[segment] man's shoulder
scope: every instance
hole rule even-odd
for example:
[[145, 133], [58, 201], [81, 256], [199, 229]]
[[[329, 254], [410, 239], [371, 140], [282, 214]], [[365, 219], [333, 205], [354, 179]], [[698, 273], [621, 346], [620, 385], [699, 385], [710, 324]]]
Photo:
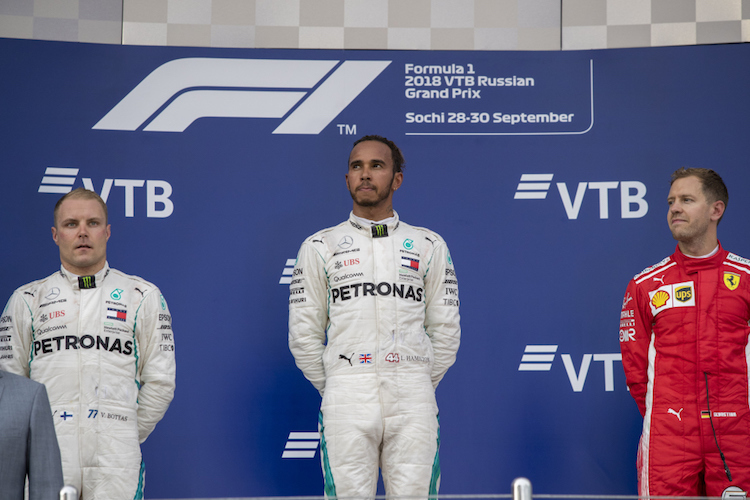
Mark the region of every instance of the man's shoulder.
[[149, 291], [158, 290], [158, 287], [153, 283], [137, 275], [131, 275], [110, 267], [108, 278], [112, 278], [115, 281], [129, 286], [133, 288], [137, 288], [143, 296], [147, 295]]
[[53, 282], [61, 277], [59, 271], [57, 271], [46, 277], [36, 280], [32, 281], [21, 286], [16, 289], [14, 293], [21, 295], [28, 295], [32, 296], [32, 297], [36, 295], [35, 290], [43, 287]]
[[728, 262], [734, 265], [742, 267], [746, 272], [750, 273], [750, 259], [745, 258], [731, 252], [728, 253], [725, 259], [725, 263]]
[[341, 235], [346, 232], [353, 229], [349, 220], [346, 220], [334, 226], [327, 227], [316, 232], [306, 238], [303, 243], [307, 243], [324, 242]]
[[439, 242], [444, 243], [444, 239], [440, 235], [440, 234], [430, 229], [425, 227], [412, 225], [402, 221], [400, 221], [399, 230], [406, 232], [412, 232], [423, 236], [432, 242], [435, 243]]
[[633, 282], [639, 283], [644, 280], [649, 278], [652, 274], [656, 274], [669, 268], [675, 265], [675, 262], [671, 255], [650, 266], [644, 269], [633, 277]]

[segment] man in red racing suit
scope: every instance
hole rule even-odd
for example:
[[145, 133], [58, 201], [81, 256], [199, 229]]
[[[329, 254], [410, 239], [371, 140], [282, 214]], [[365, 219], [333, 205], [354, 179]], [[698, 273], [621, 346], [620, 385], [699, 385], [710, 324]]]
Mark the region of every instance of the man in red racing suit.
[[673, 174], [669, 198], [668, 224], [678, 245], [674, 254], [635, 276], [630, 282], [623, 300], [619, 332], [623, 363], [629, 389], [644, 419], [638, 454], [639, 496], [720, 496], [725, 492], [742, 497], [750, 488], [750, 411], [749, 407], [750, 351], [750, 261], [723, 250], [717, 239], [717, 225], [724, 212], [728, 197], [723, 181], [714, 171], [703, 169], [681, 169]]

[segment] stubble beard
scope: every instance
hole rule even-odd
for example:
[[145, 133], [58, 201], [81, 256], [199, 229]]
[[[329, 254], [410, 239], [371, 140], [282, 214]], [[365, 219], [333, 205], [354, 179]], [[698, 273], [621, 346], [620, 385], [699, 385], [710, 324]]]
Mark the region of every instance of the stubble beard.
[[[350, 189], [350, 194], [353, 200], [358, 206], [363, 207], [374, 207], [378, 205], [388, 198], [392, 191], [393, 180], [395, 179], [395, 172], [393, 177], [385, 190], [381, 193], [375, 192], [376, 196], [375, 199], [370, 199], [358, 200], [356, 190], [352, 191]], [[377, 189], [374, 185], [373, 189]]]
[[670, 226], [670, 230], [674, 239], [681, 243], [689, 244], [700, 240], [702, 236], [708, 232], [708, 223], [704, 227], [700, 227], [693, 225], [695, 222], [686, 224], [684, 222], [680, 227], [674, 228]]
[[362, 207], [373, 207], [378, 205], [383, 202], [387, 198], [391, 191], [389, 187], [384, 193], [377, 194], [376, 198], [372, 199], [358, 199], [356, 192], [350, 192], [351, 197], [356, 204]]

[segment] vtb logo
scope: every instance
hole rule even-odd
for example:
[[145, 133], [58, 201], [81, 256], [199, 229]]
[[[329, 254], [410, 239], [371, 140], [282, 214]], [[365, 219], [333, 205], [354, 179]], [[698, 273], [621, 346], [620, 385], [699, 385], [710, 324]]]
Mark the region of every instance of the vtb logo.
[[[82, 182], [84, 188], [99, 193], [102, 199], [106, 204], [112, 187], [120, 187], [124, 189], [125, 207], [125, 217], [134, 217], [135, 211], [135, 190], [146, 186], [146, 213], [148, 218], [165, 218], [171, 216], [174, 210], [174, 205], [170, 197], [172, 193], [172, 187], [169, 182], [162, 180], [122, 179], [104, 179], [101, 190], [97, 191], [91, 178], [83, 177]], [[38, 189], [39, 193], [65, 194], [71, 191], [79, 173], [79, 168], [47, 167]]]
[[[622, 360], [621, 353], [601, 353], [597, 354], [584, 354], [579, 368], [577, 371], [570, 353], [560, 355], [572, 388], [574, 392], [582, 392], [588, 375], [592, 359], [603, 363], [605, 392], [614, 392], [614, 362]], [[551, 371], [553, 362], [558, 349], [558, 345], [531, 345], [526, 345], [518, 368], [520, 372], [537, 371]]]
[[272, 133], [277, 134], [318, 134], [366, 88], [392, 61], [293, 60], [209, 58], [183, 58], [168, 62], [158, 67], [143, 80], [96, 124], [92, 129], [134, 131], [146, 124], [144, 131], [163, 132], [182, 132], [197, 119], [205, 117], [260, 118], [286, 118]]
[[[573, 197], [565, 182], [557, 182], [556, 186], [567, 215], [568, 219], [577, 219], [586, 193], [591, 190], [599, 191], [599, 219], [609, 219], [609, 190], [620, 190], [620, 212], [623, 219], [644, 217], [648, 211], [648, 203], [644, 198], [646, 194], [646, 186], [640, 181], [609, 181], [607, 182], [579, 182]], [[546, 199], [554, 174], [522, 174], [513, 199]]]

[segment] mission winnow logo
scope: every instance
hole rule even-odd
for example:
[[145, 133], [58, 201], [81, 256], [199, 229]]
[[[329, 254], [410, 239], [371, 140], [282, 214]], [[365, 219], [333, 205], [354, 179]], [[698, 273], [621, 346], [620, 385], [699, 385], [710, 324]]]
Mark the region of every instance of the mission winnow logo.
[[105, 130], [136, 131], [142, 127], [146, 132], [182, 132], [196, 120], [205, 117], [285, 119], [274, 129], [273, 134], [318, 134], [366, 88], [392, 61], [245, 59], [217, 58], [183, 58], [170, 61], [158, 67], [145, 78], [95, 125], [92, 129]]

